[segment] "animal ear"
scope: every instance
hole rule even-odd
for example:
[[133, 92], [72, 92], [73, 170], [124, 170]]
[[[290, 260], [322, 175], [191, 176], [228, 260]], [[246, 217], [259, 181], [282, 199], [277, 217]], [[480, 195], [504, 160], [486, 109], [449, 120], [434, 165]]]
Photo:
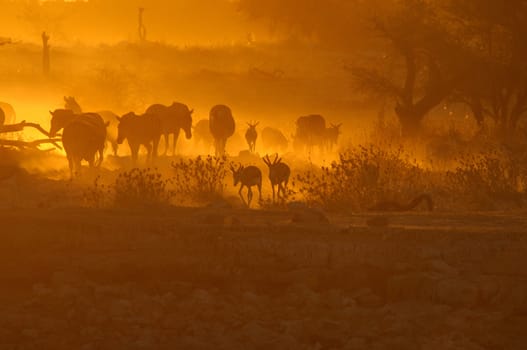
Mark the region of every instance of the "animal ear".
[[51, 110], [49, 111], [50, 115], [54, 116], [52, 115], [54, 115], [52, 111]]
[[116, 119], [120, 122], [122, 119], [122, 117], [116, 116]]
[[192, 109], [189, 111], [190, 115], [192, 115], [194, 113], [194, 109]]

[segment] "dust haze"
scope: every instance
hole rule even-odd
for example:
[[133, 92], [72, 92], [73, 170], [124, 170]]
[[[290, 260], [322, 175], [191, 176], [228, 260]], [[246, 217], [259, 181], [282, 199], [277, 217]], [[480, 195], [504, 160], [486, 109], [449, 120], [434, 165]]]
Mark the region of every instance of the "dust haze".
[[77, 0], [0, 0], [0, 313], [0, 349], [98, 349], [522, 349], [527, 340], [523, 330], [527, 308], [527, 279], [522, 269], [527, 255], [527, 30], [527, 1], [447, 0], [343, 0], [321, 1], [279, 0]]

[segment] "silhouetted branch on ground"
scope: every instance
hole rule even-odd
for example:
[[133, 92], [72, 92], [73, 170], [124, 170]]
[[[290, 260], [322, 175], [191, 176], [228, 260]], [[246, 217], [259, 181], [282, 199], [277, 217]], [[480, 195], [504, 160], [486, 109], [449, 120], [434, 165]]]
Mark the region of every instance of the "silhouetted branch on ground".
[[19, 148], [37, 148], [42, 144], [51, 144], [58, 149], [62, 150], [62, 147], [57, 143], [62, 141], [60, 138], [56, 138], [50, 139], [49, 137], [49, 133], [38, 124], [36, 123], [29, 123], [22, 121], [21, 123], [4, 125], [0, 127], [0, 134], [7, 133], [18, 132], [22, 131], [26, 128], [32, 128], [37, 130], [49, 139], [43, 139], [33, 141], [29, 141], [9, 140], [0, 139], [0, 146], [11, 146]]
[[20, 122], [22, 123], [13, 124], [9, 124], [1, 126], [0, 127], [0, 134], [3, 133], [18, 132], [23, 131], [23, 129], [27, 127], [36, 129], [37, 130], [47, 137], [49, 137], [49, 133], [38, 124], [36, 123], [28, 123], [24, 121]]
[[61, 150], [62, 150], [62, 147], [57, 143], [62, 141], [59, 139], [44, 139], [40, 140], [28, 141], [6, 140], [0, 139], [0, 146], [10, 146], [20, 148], [22, 149], [27, 148], [39, 148], [37, 147], [43, 144], [51, 144], [57, 148]]

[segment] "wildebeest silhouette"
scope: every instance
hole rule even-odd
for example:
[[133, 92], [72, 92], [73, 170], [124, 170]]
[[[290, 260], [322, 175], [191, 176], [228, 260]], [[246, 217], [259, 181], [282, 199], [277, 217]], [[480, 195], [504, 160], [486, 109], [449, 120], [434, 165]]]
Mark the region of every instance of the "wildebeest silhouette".
[[223, 156], [225, 153], [227, 139], [233, 135], [235, 130], [235, 122], [232, 113], [231, 109], [227, 106], [223, 105], [215, 105], [211, 110], [209, 116], [209, 123], [210, 131], [214, 139], [216, 156]]
[[256, 142], [258, 135], [256, 128], [259, 123], [260, 122], [255, 122], [257, 123], [247, 123], [249, 127], [246, 132], [245, 134], [245, 138], [247, 142], [249, 149], [250, 152], [254, 153], [255, 151]]
[[165, 148], [164, 155], [167, 154], [169, 146], [169, 137], [171, 133], [173, 136], [172, 155], [175, 155], [176, 146], [180, 131], [183, 130], [187, 139], [192, 138], [192, 118], [193, 110], [190, 110], [187, 105], [175, 101], [171, 106], [165, 106], [161, 104], [155, 104], [149, 107], [146, 111], [147, 114], [155, 116], [161, 121], [162, 134], [165, 142]]
[[326, 122], [323, 116], [319, 115], [310, 115], [299, 117], [296, 122], [296, 132], [294, 140], [296, 150], [303, 150], [312, 151], [314, 147], [318, 147], [323, 148], [326, 138]]
[[267, 127], [262, 130], [262, 143], [265, 150], [286, 152], [288, 148], [288, 140], [281, 131], [275, 128]]
[[119, 122], [118, 129], [118, 136], [117, 140], [118, 144], [122, 144], [126, 138], [127, 139], [131, 152], [132, 160], [134, 164], [137, 162], [139, 149], [142, 144], [147, 150], [147, 161], [152, 161], [157, 155], [159, 141], [161, 136], [162, 128], [161, 121], [157, 115], [146, 114], [140, 115], [130, 112], [118, 118]]
[[[100, 111], [94, 112], [98, 114], [103, 118], [104, 122], [108, 125], [107, 130], [107, 140], [110, 144], [113, 151], [115, 157], [118, 151], [117, 136], [117, 125], [118, 121], [117, 119], [118, 115], [111, 111], [105, 110]], [[72, 111], [76, 114], [82, 114], [83, 110], [80, 105], [73, 96], [64, 96], [64, 108]]]
[[7, 124], [14, 124], [16, 121], [16, 114], [14, 108], [8, 103], [4, 102], [0, 102], [0, 108], [3, 112], [4, 117], [4, 121], [5, 122], [1, 123], [1, 115], [0, 118], [0, 125]]
[[[72, 110], [58, 109], [54, 111], [50, 111], [51, 116], [49, 136], [51, 138], [55, 137], [60, 130], [64, 129], [62, 137], [64, 146], [70, 162], [70, 169], [73, 175], [74, 170], [80, 171], [80, 163], [83, 159], [88, 161], [92, 167], [91, 159], [89, 155], [92, 146], [97, 147], [96, 151], [100, 154], [96, 166], [100, 166], [104, 158], [104, 148], [107, 134], [106, 129], [107, 126], [101, 116], [95, 113], [89, 113], [75, 114]], [[77, 124], [69, 130], [68, 135], [69, 147], [73, 152], [70, 157], [67, 150], [64, 137], [66, 129], [73, 121]], [[77, 145], [75, 145], [75, 137], [81, 130], [88, 130], [89, 135], [81, 138]], [[102, 143], [98, 142], [101, 135], [103, 138]], [[75, 169], [72, 168], [78, 165]], [[71, 163], [73, 160], [74, 164]]]

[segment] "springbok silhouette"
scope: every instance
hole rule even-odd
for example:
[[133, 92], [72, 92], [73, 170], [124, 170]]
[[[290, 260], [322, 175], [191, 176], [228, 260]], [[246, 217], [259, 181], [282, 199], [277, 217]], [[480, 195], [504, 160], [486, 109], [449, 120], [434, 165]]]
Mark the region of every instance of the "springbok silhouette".
[[[258, 188], [259, 194], [259, 200], [263, 199], [261, 193], [262, 181], [262, 174], [259, 168], [255, 166], [250, 166], [244, 167], [241, 163], [237, 169], [232, 164], [230, 168], [233, 174], [233, 182], [234, 186], [237, 186], [239, 182], [241, 185], [238, 193], [243, 203], [249, 208], [253, 197], [252, 187], [255, 186]], [[247, 187], [247, 203], [243, 196], [242, 191], [244, 187]]]
[[247, 142], [249, 149], [250, 152], [253, 153], [255, 152], [255, 148], [256, 142], [258, 135], [256, 128], [259, 124], [259, 122], [255, 122], [257, 123], [247, 123], [248, 127], [249, 127], [246, 132], [245, 134], [245, 138]]
[[[290, 167], [286, 164], [282, 162], [282, 158], [279, 158], [277, 153], [273, 161], [272, 162], [268, 155], [262, 158], [264, 162], [269, 168], [269, 178], [271, 183], [273, 195], [273, 204], [275, 201], [275, 187], [277, 187], [277, 195], [279, 200], [286, 198], [286, 191], [290, 176], [291, 172]], [[280, 193], [283, 193], [281, 198]]]

